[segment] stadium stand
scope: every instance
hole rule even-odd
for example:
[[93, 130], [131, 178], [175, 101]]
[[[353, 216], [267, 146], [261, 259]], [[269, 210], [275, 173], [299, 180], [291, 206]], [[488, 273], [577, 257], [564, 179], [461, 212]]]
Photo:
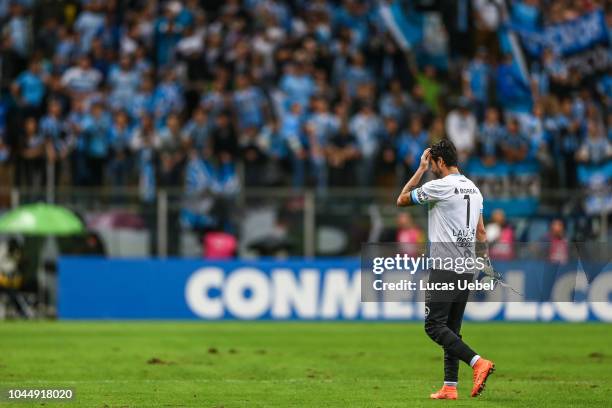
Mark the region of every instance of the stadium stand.
[[[166, 232], [177, 232], [176, 219], [184, 228], [240, 234], [240, 226], [232, 222], [238, 195], [261, 188], [280, 187], [295, 191], [312, 188], [321, 200], [334, 189], [353, 188], [368, 190], [397, 187], [414, 170], [423, 149], [440, 138], [449, 137], [461, 151], [461, 168], [477, 180], [490, 203], [486, 215], [499, 208], [509, 217], [551, 217], [541, 191], [569, 191], [580, 204], [571, 208], [557, 204], [553, 209], [587, 217], [612, 208], [612, 119], [611, 40], [612, 8], [609, 2], [592, 0], [430, 1], [310, 0], [144, 1], [58, 0], [52, 1], [0, 0], [1, 35], [0, 176], [5, 186], [41, 192], [48, 186], [114, 190], [112, 202], [122, 204], [121, 190], [138, 190], [138, 199], [154, 236], [158, 190], [179, 191]], [[583, 23], [595, 27], [588, 38], [575, 36]], [[286, 225], [291, 216], [280, 215], [273, 226]], [[170, 253], [180, 252], [171, 238]], [[283, 211], [298, 204], [289, 199]]]

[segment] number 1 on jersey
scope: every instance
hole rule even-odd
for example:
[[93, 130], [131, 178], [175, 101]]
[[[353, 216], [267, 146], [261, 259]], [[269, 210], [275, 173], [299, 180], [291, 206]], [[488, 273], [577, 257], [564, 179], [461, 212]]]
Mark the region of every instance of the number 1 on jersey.
[[467, 200], [466, 219], [466, 227], [469, 227], [470, 222], [470, 196], [471, 195], [468, 194], [464, 195], [464, 199]]

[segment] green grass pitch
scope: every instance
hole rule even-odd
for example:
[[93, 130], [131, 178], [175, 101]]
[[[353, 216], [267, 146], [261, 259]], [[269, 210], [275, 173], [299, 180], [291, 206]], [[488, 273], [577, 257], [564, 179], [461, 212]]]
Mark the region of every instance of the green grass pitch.
[[[496, 362], [498, 370], [489, 380], [482, 397], [470, 399], [471, 371], [465, 364], [460, 368], [459, 401], [431, 401], [427, 396], [442, 384], [442, 350], [428, 339], [419, 323], [245, 322], [123, 322], [0, 322], [0, 386], [5, 394], [7, 388], [74, 388], [75, 400], [68, 402], [12, 403], [16, 407], [331, 407], [608, 407], [612, 405], [612, 324], [571, 324], [465, 323], [463, 333], [465, 339], [480, 353]], [[4, 399], [0, 406], [12, 406]]]

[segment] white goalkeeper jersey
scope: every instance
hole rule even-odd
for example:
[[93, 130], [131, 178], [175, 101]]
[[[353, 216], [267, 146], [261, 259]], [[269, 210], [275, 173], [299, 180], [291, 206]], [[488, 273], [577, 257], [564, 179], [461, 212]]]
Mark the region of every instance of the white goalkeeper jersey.
[[483, 198], [479, 190], [474, 183], [462, 174], [450, 174], [446, 177], [430, 181], [415, 189], [411, 193], [412, 202], [428, 206], [428, 239], [430, 243], [430, 256], [450, 256], [450, 254], [433, 253], [443, 248], [453, 247], [453, 256], [465, 255], [467, 250], [474, 254], [477, 226], [483, 207]]

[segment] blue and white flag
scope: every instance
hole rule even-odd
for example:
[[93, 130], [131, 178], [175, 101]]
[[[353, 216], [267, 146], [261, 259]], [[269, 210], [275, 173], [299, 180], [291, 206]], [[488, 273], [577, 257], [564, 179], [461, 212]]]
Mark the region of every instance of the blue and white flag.
[[536, 30], [527, 30], [512, 23], [508, 24], [508, 32], [514, 36], [517, 47], [523, 48], [528, 59], [538, 61], [542, 56], [545, 50], [550, 48], [560, 61], [568, 70], [577, 72], [584, 78], [608, 72], [612, 67], [612, 54], [610, 50], [609, 34], [603, 10], [598, 9], [571, 20], [560, 23], [544, 25]]
[[504, 22], [498, 34], [502, 51], [511, 54], [514, 67], [521, 85], [528, 90], [530, 89], [530, 76], [529, 69], [522, 46], [515, 31], [510, 28], [511, 24], [509, 18], [510, 15], [506, 7], [506, 3], [503, 3], [503, 8]]
[[502, 28], [499, 34], [502, 38], [502, 43], [506, 44], [507, 50], [512, 56], [512, 61], [522, 85], [530, 89], [530, 75], [527, 63], [523, 50], [516, 33], [510, 30]]
[[423, 36], [422, 19], [420, 13], [406, 13], [403, 9], [400, 0], [382, 0], [379, 4], [378, 11], [386, 27], [402, 50], [407, 51], [412, 49], [415, 45], [421, 41]]

